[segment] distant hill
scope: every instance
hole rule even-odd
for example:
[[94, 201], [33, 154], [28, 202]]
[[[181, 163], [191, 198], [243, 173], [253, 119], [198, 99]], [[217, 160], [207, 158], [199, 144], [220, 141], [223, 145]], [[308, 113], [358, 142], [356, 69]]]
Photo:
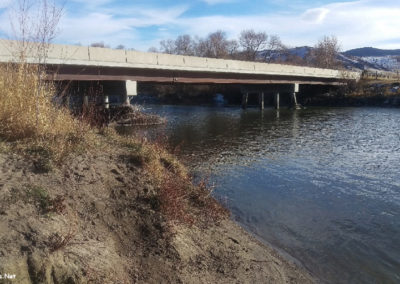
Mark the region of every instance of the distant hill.
[[400, 49], [388, 50], [381, 49], [370, 47], [365, 47], [361, 48], [354, 49], [341, 53], [346, 56], [367, 57], [374, 57], [393, 56], [400, 56]]
[[[354, 49], [339, 53], [337, 59], [342, 63], [345, 68], [352, 70], [364, 70], [397, 72], [400, 68], [400, 49], [387, 50], [369, 47], [360, 48]], [[278, 51], [272, 51], [264, 50], [259, 52], [259, 58], [262, 59], [268, 57], [265, 55], [268, 55], [272, 61], [289, 61], [287, 62], [302, 64], [301, 60], [305, 60], [314, 47], [304, 46], [286, 49], [283, 53]]]
[[288, 52], [292, 55], [298, 56], [302, 58], [305, 58], [310, 52], [313, 48], [308, 46], [300, 46], [302, 47], [297, 47], [288, 49]]

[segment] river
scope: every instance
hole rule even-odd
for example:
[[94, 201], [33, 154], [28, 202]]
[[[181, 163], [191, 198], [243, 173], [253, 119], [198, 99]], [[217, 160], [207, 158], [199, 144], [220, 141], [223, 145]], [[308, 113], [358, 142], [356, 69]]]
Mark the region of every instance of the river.
[[235, 220], [257, 237], [295, 259], [323, 283], [400, 283], [400, 110], [385, 108], [311, 108], [298, 111], [266, 109], [262, 112], [257, 109], [242, 110], [238, 108], [178, 106], [147, 106], [146, 111], [166, 117], [169, 124], [144, 131], [150, 136], [166, 136], [173, 147], [177, 146], [179, 155], [193, 170], [196, 175], [207, 176], [214, 187], [214, 195], [229, 207]]

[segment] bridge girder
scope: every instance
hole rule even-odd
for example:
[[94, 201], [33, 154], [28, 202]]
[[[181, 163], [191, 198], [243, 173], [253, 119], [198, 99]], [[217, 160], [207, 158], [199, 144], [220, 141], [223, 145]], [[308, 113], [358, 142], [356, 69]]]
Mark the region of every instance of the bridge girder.
[[295, 84], [293, 83], [312, 85], [342, 85], [347, 83], [343, 80], [342, 82], [334, 79], [324, 78], [317, 79], [309, 77], [292, 77], [277, 75], [243, 74], [234, 73], [200, 72], [192, 72], [152, 69], [139, 69], [116, 67], [107, 67], [75, 66], [67, 66], [53, 65], [48, 67], [48, 80], [61, 81], [129, 81], [163, 83], [180, 83], [203, 84], [245, 84], [254, 85], [277, 84]]

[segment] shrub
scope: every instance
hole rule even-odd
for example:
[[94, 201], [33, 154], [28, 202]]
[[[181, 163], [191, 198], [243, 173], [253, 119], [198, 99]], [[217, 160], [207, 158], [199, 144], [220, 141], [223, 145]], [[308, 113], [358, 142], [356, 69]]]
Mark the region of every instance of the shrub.
[[42, 214], [52, 213], [63, 214], [66, 207], [64, 203], [65, 199], [63, 196], [59, 195], [54, 198], [50, 197], [47, 190], [42, 187], [38, 186], [31, 186], [26, 187], [26, 193], [28, 200], [32, 201], [36, 206]]
[[74, 118], [66, 108], [55, 106], [52, 101], [55, 91], [54, 86], [50, 83], [39, 83], [39, 78], [36, 66], [22, 63], [18, 64], [13, 64], [9, 63], [0, 65], [0, 139], [8, 141], [23, 141], [29, 144], [45, 148], [52, 153], [52, 159], [59, 161], [66, 155], [75, 149], [78, 144], [82, 142], [88, 131], [88, 126]]
[[194, 217], [193, 219], [192, 213], [189, 207], [188, 199], [188, 195], [190, 191], [190, 184], [185, 180], [180, 177], [175, 176], [171, 173], [165, 173], [162, 184], [159, 190], [160, 208], [162, 213], [171, 221], [180, 223], [191, 224], [194, 222]]
[[77, 232], [77, 228], [71, 226], [68, 231], [68, 232], [64, 234], [60, 234], [56, 232], [49, 236], [49, 238], [47, 242], [47, 246], [48, 246], [51, 253], [53, 253], [64, 248], [69, 245], [76, 236]]
[[38, 208], [42, 213], [47, 213], [49, 208], [51, 204], [51, 200], [49, 196], [47, 191], [43, 188], [38, 186], [31, 186], [27, 188], [27, 194], [28, 198], [34, 202]]

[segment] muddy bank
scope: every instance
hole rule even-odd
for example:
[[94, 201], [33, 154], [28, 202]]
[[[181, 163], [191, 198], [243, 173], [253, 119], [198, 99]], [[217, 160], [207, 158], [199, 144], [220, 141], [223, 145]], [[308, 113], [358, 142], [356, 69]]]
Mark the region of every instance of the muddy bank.
[[[245, 232], [227, 217], [218, 218], [201, 212], [204, 200], [197, 198], [196, 192], [191, 192], [192, 203], [188, 203], [190, 215], [194, 220], [187, 222], [175, 222], [159, 209], [163, 206], [156, 197], [158, 188], [138, 157], [129, 156], [126, 149], [103, 144], [100, 150], [72, 156], [61, 166], [39, 171], [38, 164], [28, 157], [15, 154], [6, 147], [0, 147], [0, 274], [16, 275], [16, 280], [0, 280], [0, 283], [312, 283], [312, 278], [305, 272], [283, 258], [273, 250], [261, 244]], [[173, 166], [164, 161], [165, 166], [170, 170]]]

